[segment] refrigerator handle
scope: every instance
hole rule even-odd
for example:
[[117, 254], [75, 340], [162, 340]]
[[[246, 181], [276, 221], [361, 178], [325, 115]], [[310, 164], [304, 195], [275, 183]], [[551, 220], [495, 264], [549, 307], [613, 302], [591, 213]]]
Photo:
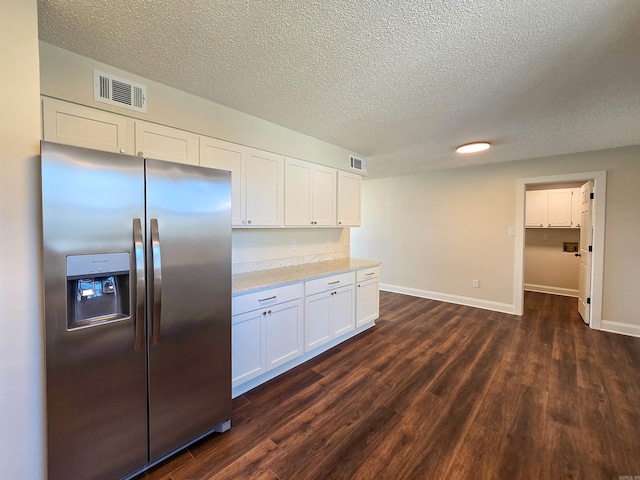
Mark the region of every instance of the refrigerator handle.
[[141, 218], [133, 218], [133, 225], [134, 248], [136, 272], [135, 273], [135, 303], [134, 332], [134, 350], [140, 350], [144, 349], [145, 297], [145, 290], [144, 253], [144, 247], [142, 233]]
[[152, 344], [156, 344], [160, 342], [161, 313], [161, 295], [162, 285], [161, 262], [161, 253], [159, 233], [158, 223], [157, 219], [150, 219], [152, 263], [153, 269], [153, 285], [151, 297], [152, 318], [151, 327], [151, 336]]

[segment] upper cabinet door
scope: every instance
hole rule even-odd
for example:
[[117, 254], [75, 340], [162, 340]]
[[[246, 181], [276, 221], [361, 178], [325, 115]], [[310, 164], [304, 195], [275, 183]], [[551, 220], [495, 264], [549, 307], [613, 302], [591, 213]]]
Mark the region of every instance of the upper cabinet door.
[[531, 228], [535, 227], [539, 228], [546, 227], [548, 223], [548, 192], [545, 190], [526, 191], [525, 218], [525, 226]]
[[338, 191], [337, 222], [338, 226], [360, 226], [361, 220], [361, 194], [360, 190], [361, 186], [361, 179], [360, 175], [342, 171], [338, 171]]
[[580, 228], [581, 224], [581, 219], [582, 215], [581, 208], [582, 199], [581, 188], [577, 187], [578, 188], [572, 188], [572, 195], [571, 218], [572, 216], [571, 225], [572, 228]]
[[199, 165], [199, 139], [198, 135], [185, 131], [157, 124], [136, 120], [135, 123], [135, 148], [138, 156], [155, 159], [194, 165]]
[[568, 188], [564, 188], [562, 189], [553, 189], [548, 191], [549, 198], [548, 215], [548, 227], [571, 227], [572, 219], [572, 189]]
[[285, 161], [285, 186], [284, 215], [285, 225], [293, 226], [313, 225], [312, 210], [312, 186], [313, 164], [305, 161], [287, 158]]
[[221, 169], [231, 171], [232, 175], [232, 226], [238, 226], [243, 225], [244, 207], [243, 176], [244, 168], [244, 163], [247, 152], [247, 148], [241, 145], [206, 137], [200, 137], [200, 165], [205, 167]]
[[322, 226], [334, 226], [336, 222], [336, 170], [329, 167], [325, 167], [301, 160], [286, 158], [285, 163], [285, 225], [290, 226], [294, 225], [299, 226], [315, 225]]
[[312, 218], [315, 225], [331, 226], [336, 225], [336, 170], [331, 168], [315, 165], [313, 170], [312, 183]]
[[271, 153], [249, 148], [246, 160], [245, 182], [246, 202], [246, 226], [282, 226], [284, 214], [284, 178], [283, 157]]
[[45, 97], [42, 101], [43, 109], [43, 140], [51, 142], [111, 152], [127, 154], [134, 154], [133, 129], [133, 120], [119, 115]]

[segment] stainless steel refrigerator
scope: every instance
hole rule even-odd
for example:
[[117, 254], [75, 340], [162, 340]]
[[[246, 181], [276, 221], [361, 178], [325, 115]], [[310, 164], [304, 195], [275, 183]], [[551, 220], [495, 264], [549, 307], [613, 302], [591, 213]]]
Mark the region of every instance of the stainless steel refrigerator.
[[136, 473], [211, 431], [224, 431], [230, 427], [231, 403], [231, 194], [230, 172], [41, 142], [46, 355], [48, 479], [120, 479]]

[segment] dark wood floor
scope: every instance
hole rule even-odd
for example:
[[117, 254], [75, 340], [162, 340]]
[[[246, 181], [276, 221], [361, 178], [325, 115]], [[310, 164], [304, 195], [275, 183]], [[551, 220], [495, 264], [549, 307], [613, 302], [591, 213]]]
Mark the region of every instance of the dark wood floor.
[[527, 292], [524, 317], [519, 317], [434, 301], [381, 292], [381, 316], [375, 328], [236, 399], [230, 432], [210, 436], [145, 474], [140, 479], [420, 479], [617, 479], [625, 475], [640, 475], [640, 339], [590, 330], [578, 317], [575, 299]]

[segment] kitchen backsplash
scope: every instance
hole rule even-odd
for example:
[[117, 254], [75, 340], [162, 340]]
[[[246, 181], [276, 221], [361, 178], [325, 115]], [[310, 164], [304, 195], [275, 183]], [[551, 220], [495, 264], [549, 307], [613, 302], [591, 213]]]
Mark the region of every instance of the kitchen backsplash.
[[234, 264], [232, 266], [232, 273], [236, 274], [275, 268], [279, 268], [284, 267], [331, 260], [346, 258], [349, 256], [349, 252], [345, 251], [341, 251], [337, 252], [333, 252], [318, 254], [283, 258]]

